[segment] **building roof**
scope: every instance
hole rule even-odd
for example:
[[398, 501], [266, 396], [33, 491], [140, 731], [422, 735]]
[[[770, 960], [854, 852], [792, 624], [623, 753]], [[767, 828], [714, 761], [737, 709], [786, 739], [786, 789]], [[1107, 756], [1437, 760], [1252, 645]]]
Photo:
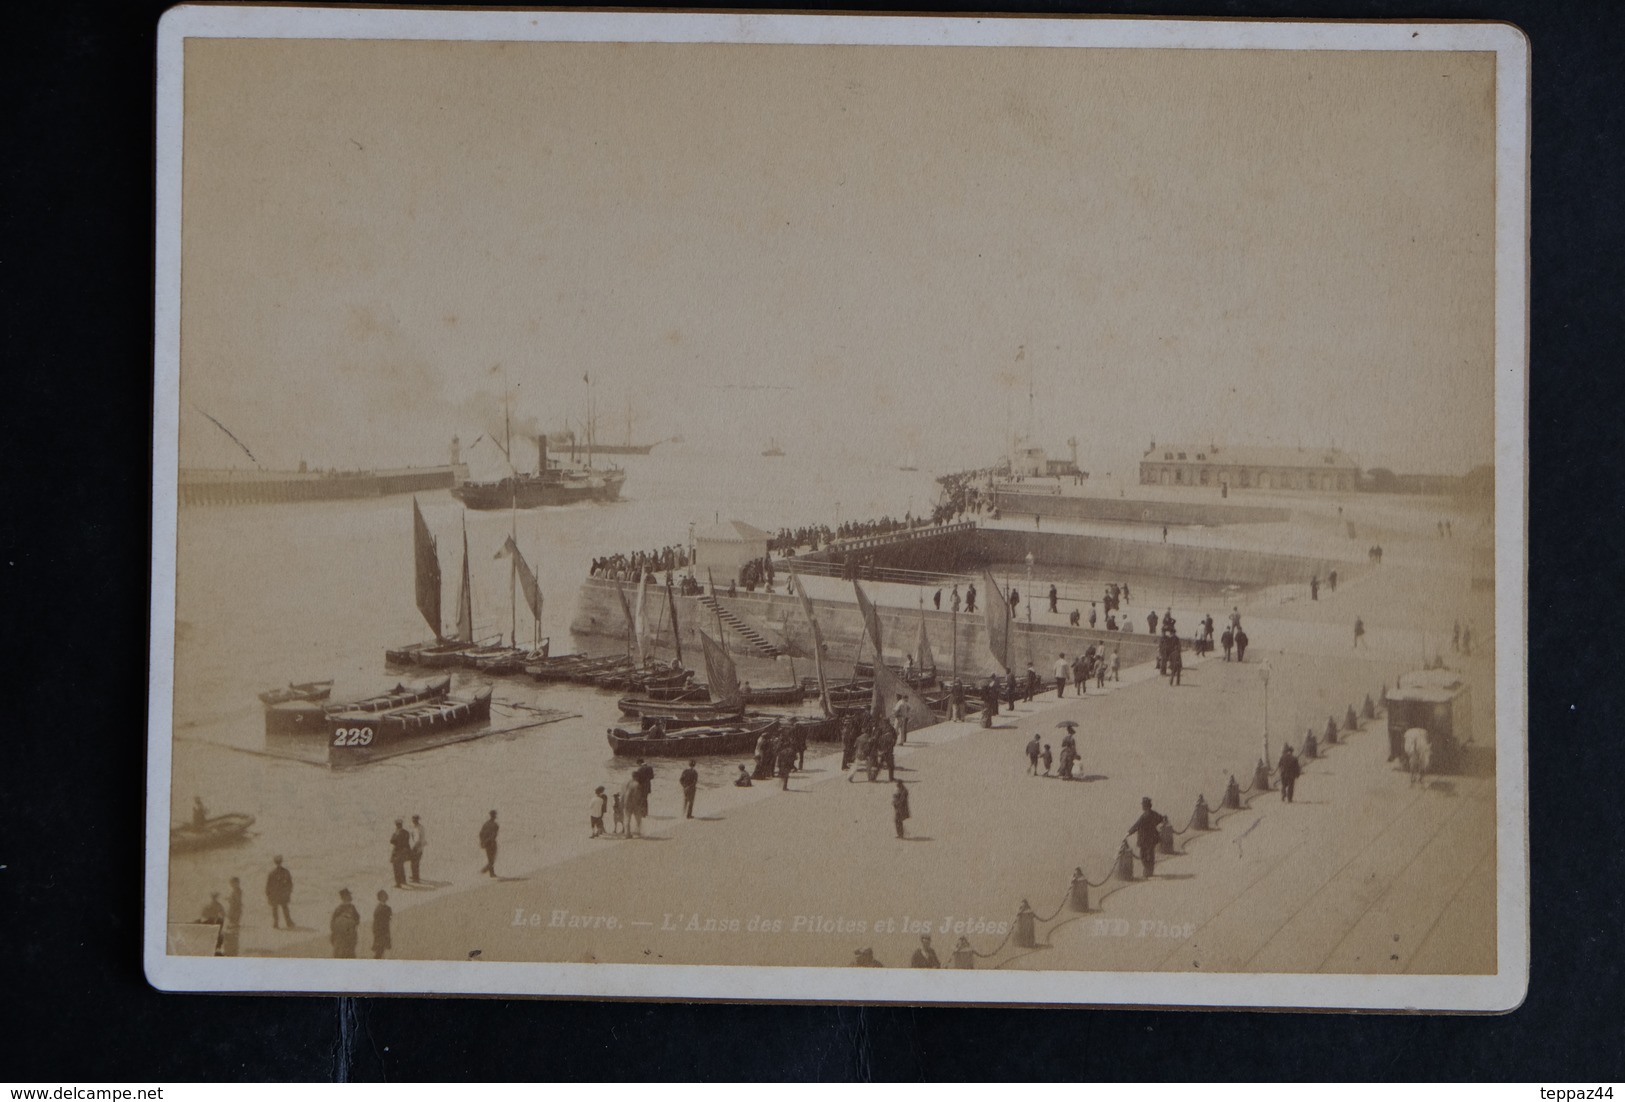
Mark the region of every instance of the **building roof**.
[[[1359, 463], [1344, 451], [1334, 448], [1302, 448], [1246, 445], [1236, 446], [1209, 444], [1170, 443], [1157, 445], [1147, 450], [1141, 460], [1147, 462], [1185, 462], [1233, 466], [1359, 469]], [[1163, 457], [1170, 452], [1175, 457], [1172, 461]], [[1185, 459], [1178, 458], [1183, 451]]]
[[695, 539], [710, 542], [741, 542], [756, 543], [765, 542], [773, 538], [767, 532], [741, 521], [732, 520], [718, 524], [709, 525], [696, 529]]

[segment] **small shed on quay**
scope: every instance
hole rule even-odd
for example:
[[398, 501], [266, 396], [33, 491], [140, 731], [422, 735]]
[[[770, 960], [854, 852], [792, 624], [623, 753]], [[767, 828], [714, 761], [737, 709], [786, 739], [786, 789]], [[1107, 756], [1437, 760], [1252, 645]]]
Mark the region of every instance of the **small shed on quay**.
[[741, 569], [749, 562], [768, 556], [769, 533], [739, 520], [729, 521], [697, 528], [694, 535], [696, 575], [704, 583], [709, 570], [720, 586], [730, 580], [738, 581]]

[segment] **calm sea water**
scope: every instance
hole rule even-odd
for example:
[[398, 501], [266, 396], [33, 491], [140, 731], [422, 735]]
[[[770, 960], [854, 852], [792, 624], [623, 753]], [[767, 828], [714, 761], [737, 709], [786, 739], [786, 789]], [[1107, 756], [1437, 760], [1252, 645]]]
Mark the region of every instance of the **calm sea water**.
[[[524, 723], [526, 706], [578, 713], [576, 718], [339, 771], [268, 756], [258, 692], [293, 681], [333, 678], [335, 701], [373, 694], [402, 679], [383, 663], [383, 649], [428, 635], [413, 600], [411, 499], [405, 496], [363, 501], [186, 509], [180, 514], [172, 815], [185, 821], [195, 794], [216, 814], [236, 810], [256, 816], [254, 836], [240, 846], [177, 856], [171, 863], [171, 918], [188, 920], [234, 875], [242, 877], [246, 902], [244, 951], [265, 944], [263, 885], [273, 854], [282, 854], [296, 878], [295, 919], [307, 926], [323, 926], [338, 887], [350, 886], [364, 905], [378, 887], [390, 887], [387, 840], [395, 819], [422, 813], [431, 837], [423, 875], [449, 887], [472, 881], [479, 863], [473, 837], [489, 808], [502, 812], [503, 866], [516, 871], [553, 857], [560, 839], [584, 836], [588, 799], [597, 783], [616, 789], [632, 766], [611, 756], [603, 732], [620, 720], [613, 693], [512, 679], [497, 680], [494, 727]], [[510, 622], [508, 562], [494, 557], [512, 528], [545, 593], [542, 633], [552, 637], [554, 654], [577, 649], [568, 636], [578, 586], [594, 556], [686, 543], [689, 526], [736, 518], [766, 528], [928, 511], [938, 496], [933, 474], [836, 460], [811, 463], [660, 447], [651, 456], [618, 457], [629, 472], [624, 502], [505, 513], [466, 512], [445, 490], [419, 496], [420, 506], [440, 545], [446, 617], [453, 617], [465, 519], [478, 637], [508, 633]], [[730, 783], [736, 764], [731, 758], [701, 761], [702, 785]], [[674, 796], [677, 764], [661, 766], [656, 798]], [[469, 691], [483, 679], [459, 673], [453, 693]], [[520, 640], [529, 638], [528, 613], [520, 607]], [[319, 739], [306, 753], [324, 753]]]

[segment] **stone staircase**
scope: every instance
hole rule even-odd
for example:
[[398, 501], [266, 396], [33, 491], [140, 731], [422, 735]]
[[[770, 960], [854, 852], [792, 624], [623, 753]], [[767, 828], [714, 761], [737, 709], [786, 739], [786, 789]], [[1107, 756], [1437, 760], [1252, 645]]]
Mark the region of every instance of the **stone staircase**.
[[703, 594], [698, 598], [699, 602], [716, 615], [722, 623], [747, 642], [757, 653], [769, 658], [777, 658], [786, 652], [771, 642], [759, 631], [723, 605], [716, 597], [710, 594]]

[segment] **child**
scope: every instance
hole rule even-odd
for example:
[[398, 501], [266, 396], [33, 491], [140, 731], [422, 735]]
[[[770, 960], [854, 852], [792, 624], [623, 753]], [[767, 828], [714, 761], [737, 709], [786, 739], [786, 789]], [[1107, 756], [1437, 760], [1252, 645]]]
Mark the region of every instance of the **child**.
[[597, 786], [589, 804], [590, 826], [591, 832], [590, 837], [594, 838], [605, 835], [604, 820], [607, 803], [604, 786]]
[[618, 835], [625, 834], [625, 816], [623, 804], [623, 798], [620, 793], [616, 793], [613, 798], [613, 834]]
[[1053, 764], [1053, 756], [1051, 748], [1049, 744], [1044, 744], [1042, 754], [1042, 760], [1044, 768], [1044, 775], [1049, 777]]

